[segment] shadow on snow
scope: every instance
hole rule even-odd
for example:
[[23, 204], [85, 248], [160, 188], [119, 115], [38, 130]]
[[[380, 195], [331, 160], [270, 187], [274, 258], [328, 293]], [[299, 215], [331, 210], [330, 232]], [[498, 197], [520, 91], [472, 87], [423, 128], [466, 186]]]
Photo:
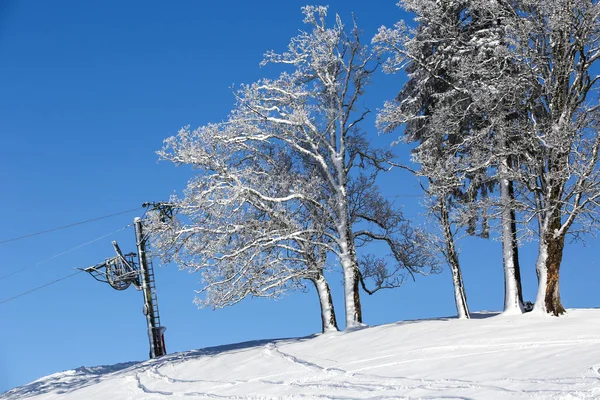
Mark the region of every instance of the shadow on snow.
[[170, 354], [163, 357], [142, 362], [128, 362], [108, 366], [86, 367], [80, 367], [75, 369], [53, 374], [35, 381], [29, 384], [15, 388], [0, 394], [0, 400], [19, 399], [24, 399], [42, 394], [52, 393], [57, 394], [65, 394], [100, 382], [113, 373], [128, 373], [127, 369], [138, 372], [162, 364], [175, 363], [205, 356], [212, 356], [228, 352], [237, 352], [287, 340], [302, 341], [315, 337], [316, 334], [299, 338], [284, 338], [259, 340], [209, 347], [201, 349]]

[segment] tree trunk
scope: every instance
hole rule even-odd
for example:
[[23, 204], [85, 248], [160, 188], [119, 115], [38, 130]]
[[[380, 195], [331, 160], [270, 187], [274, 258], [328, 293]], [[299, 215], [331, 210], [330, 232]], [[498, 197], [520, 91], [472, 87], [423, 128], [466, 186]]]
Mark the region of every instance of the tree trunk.
[[357, 323], [357, 325], [362, 325], [362, 308], [360, 300], [359, 282], [360, 278], [360, 273], [359, 268], [356, 261], [353, 266], [353, 277], [352, 279], [353, 301], [355, 312], [355, 320]]
[[343, 270], [344, 278], [345, 312], [346, 310], [346, 329], [357, 327], [362, 325], [362, 316], [360, 299], [359, 284], [360, 276], [353, 243], [349, 231], [347, 231], [342, 243], [341, 262]]
[[319, 297], [321, 311], [322, 327], [322, 332], [325, 333], [334, 331], [338, 331], [337, 321], [335, 315], [334, 307], [329, 286], [322, 272], [318, 272], [315, 278], [310, 279], [313, 283]]
[[447, 261], [451, 269], [454, 289], [454, 294], [458, 317], [460, 319], [469, 319], [470, 317], [466, 298], [466, 294], [463, 281], [458, 257], [450, 224], [448, 212], [445, 202], [445, 198], [439, 202], [440, 208], [440, 214], [445, 244], [445, 253]]
[[520, 314], [524, 312], [520, 271], [518, 255], [518, 246], [516, 228], [516, 214], [512, 204], [514, 197], [514, 190], [512, 181], [505, 178], [509, 170], [510, 161], [508, 157], [504, 157], [500, 162], [499, 166], [500, 178], [501, 204], [502, 244], [505, 288], [504, 309], [504, 313], [516, 314]]
[[[354, 243], [354, 237], [348, 216], [348, 207], [345, 188], [339, 191], [337, 196], [338, 206], [337, 214], [340, 221], [337, 230], [340, 236], [339, 242], [340, 250], [340, 260], [343, 271], [344, 281], [345, 314], [346, 320], [346, 329], [362, 326], [362, 315], [360, 299], [359, 285], [360, 273]], [[339, 181], [344, 183], [346, 179], [343, 167], [339, 173]]]
[[540, 310], [546, 313], [558, 316], [566, 312], [561, 302], [559, 288], [559, 272], [562, 259], [564, 244], [564, 234], [556, 237], [555, 233], [561, 226], [561, 218], [555, 214], [551, 217], [551, 222], [547, 224], [540, 239], [540, 245], [536, 269], [538, 276], [538, 291], [534, 310]]
[[344, 274], [345, 302], [346, 320], [346, 328], [353, 328], [362, 325], [362, 316], [359, 289], [359, 270], [355, 263], [348, 257], [345, 257], [348, 259], [342, 261], [342, 265]]

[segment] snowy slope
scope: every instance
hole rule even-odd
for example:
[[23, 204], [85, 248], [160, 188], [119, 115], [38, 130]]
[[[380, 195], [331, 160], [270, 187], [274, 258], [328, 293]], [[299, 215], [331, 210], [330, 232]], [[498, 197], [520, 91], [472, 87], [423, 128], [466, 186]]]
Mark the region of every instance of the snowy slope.
[[412, 398], [441, 399], [600, 399], [600, 310], [569, 310], [568, 316], [556, 318], [539, 315], [508, 316], [480, 313], [471, 320], [443, 319], [402, 322], [347, 332], [327, 334], [306, 338], [251, 342], [174, 354], [159, 359], [136, 364], [123, 364], [107, 367], [85, 368], [54, 374], [0, 395], [0, 399], [75, 399], [79, 400], [154, 399], [397, 399]]

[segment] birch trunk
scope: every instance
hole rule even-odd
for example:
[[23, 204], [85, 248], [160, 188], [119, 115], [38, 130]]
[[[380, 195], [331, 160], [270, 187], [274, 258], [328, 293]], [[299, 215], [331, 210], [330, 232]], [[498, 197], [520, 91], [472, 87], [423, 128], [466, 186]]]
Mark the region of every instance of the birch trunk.
[[322, 272], [318, 272], [315, 278], [310, 279], [313, 283], [319, 297], [321, 311], [322, 327], [322, 332], [324, 333], [338, 331], [337, 323], [330, 288]]
[[469, 319], [470, 317], [466, 298], [466, 294], [462, 277], [458, 256], [455, 245], [453, 235], [451, 230], [448, 212], [446, 205], [444, 202], [446, 200], [440, 200], [440, 212], [442, 228], [445, 242], [446, 258], [451, 269], [454, 289], [454, 294], [458, 318], [461, 319]]
[[503, 264], [504, 270], [505, 291], [504, 306], [504, 313], [517, 314], [521, 314], [524, 312], [519, 261], [518, 256], [518, 246], [516, 228], [516, 214], [512, 204], [514, 197], [513, 182], [505, 178], [509, 170], [510, 161], [508, 157], [503, 157], [499, 164], [500, 180], [501, 202], [502, 209], [501, 213], [502, 235]]

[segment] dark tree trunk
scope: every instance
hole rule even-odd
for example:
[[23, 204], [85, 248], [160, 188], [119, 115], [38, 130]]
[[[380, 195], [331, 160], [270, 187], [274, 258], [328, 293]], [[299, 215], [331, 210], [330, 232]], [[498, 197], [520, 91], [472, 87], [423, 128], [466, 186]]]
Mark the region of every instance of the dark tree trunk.
[[546, 217], [550, 219], [540, 239], [540, 247], [537, 264], [538, 284], [538, 292], [535, 309], [543, 309], [546, 313], [558, 316], [566, 312], [563, 306], [560, 298], [559, 283], [559, 275], [564, 246], [564, 232], [559, 235], [555, 235], [561, 227], [560, 211], [555, 211], [551, 216]]
[[[516, 213], [513, 207], [511, 210], [511, 237], [514, 269], [515, 279], [517, 285], [518, 297], [520, 303], [523, 304], [522, 286], [520, 269], [519, 256], [519, 249], [517, 236], [516, 221]], [[512, 199], [514, 199], [514, 192], [513, 183], [514, 182], [510, 181], [509, 186], [509, 193]]]
[[546, 233], [544, 239], [547, 245], [547, 251], [546, 268], [547, 274], [545, 300], [544, 300], [546, 312], [557, 316], [566, 313], [561, 301], [559, 287], [559, 273], [562, 260], [564, 245], [564, 235], [555, 238], [554, 232], [560, 228], [561, 224], [560, 218], [554, 218], [549, 230]]
[[360, 276], [360, 272], [358, 266], [355, 265], [354, 272], [354, 279], [353, 286], [354, 300], [353, 298], [355, 308], [356, 316], [356, 320], [358, 323], [362, 323], [362, 312], [360, 298], [359, 284]]

